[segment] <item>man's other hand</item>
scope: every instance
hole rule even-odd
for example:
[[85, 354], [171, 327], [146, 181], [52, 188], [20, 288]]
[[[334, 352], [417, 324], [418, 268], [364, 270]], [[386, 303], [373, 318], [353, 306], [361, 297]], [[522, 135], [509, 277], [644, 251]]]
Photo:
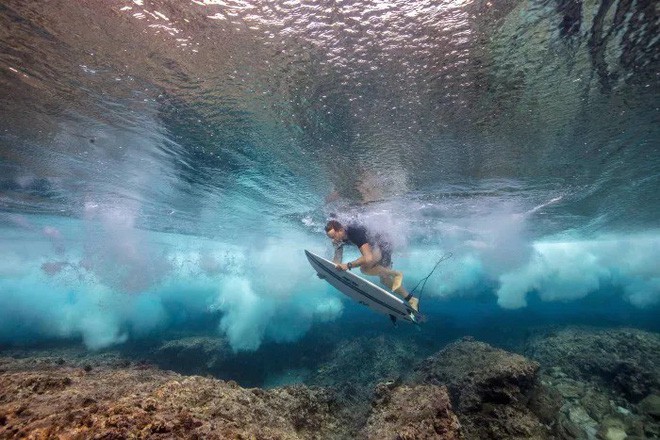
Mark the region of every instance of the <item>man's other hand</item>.
[[348, 268], [347, 264], [339, 263], [340, 264], [336, 264], [335, 266], [337, 270], [346, 271], [348, 270]]

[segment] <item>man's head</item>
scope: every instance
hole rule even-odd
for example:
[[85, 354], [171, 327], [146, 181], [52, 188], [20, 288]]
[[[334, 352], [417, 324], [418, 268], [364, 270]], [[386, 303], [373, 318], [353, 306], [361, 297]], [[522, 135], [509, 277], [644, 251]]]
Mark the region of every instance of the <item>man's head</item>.
[[325, 231], [328, 237], [332, 239], [334, 242], [343, 241], [346, 239], [346, 232], [344, 228], [341, 223], [336, 220], [329, 220], [325, 227]]

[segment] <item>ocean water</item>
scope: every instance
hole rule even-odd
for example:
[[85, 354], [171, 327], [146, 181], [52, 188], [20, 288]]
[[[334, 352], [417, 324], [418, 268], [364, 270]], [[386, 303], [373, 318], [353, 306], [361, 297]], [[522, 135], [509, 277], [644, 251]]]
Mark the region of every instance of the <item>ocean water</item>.
[[[605, 327], [630, 326], [660, 332], [660, 73], [657, 8], [651, 1], [337, 1], [91, 0], [82, 2], [5, 0], [0, 9], [0, 347], [81, 344], [90, 351], [149, 344], [166, 335], [199, 335], [225, 341], [235, 359], [263, 359], [265, 366], [251, 376], [237, 366], [223, 377], [249, 384], [271, 386], [304, 380], [308, 366], [294, 358], [331, 337], [349, 339], [371, 334], [413, 339], [434, 348], [465, 334], [505, 346], [540, 326], [585, 325]], [[418, 331], [414, 326], [392, 327], [388, 319], [350, 301], [315, 276], [304, 255], [304, 248], [329, 256], [333, 250], [322, 229], [330, 215], [361, 222], [394, 243], [394, 267], [403, 271], [409, 289], [427, 275], [441, 256], [452, 253], [428, 279], [420, 305], [430, 321]], [[345, 258], [358, 257], [355, 248]]]

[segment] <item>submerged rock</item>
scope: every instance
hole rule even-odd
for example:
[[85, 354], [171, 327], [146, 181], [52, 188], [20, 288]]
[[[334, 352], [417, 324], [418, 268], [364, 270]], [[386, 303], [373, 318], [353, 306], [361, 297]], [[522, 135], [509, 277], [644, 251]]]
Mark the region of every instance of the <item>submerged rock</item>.
[[395, 386], [388, 384], [379, 384], [376, 389], [373, 409], [365, 427], [360, 434], [365, 438], [376, 440], [417, 440], [432, 439], [455, 440], [461, 439], [460, 424], [457, 417], [452, 411], [450, 400], [446, 387], [433, 385]]
[[564, 439], [630, 439], [657, 438], [660, 430], [657, 417], [652, 416], [653, 401], [660, 384], [660, 336], [633, 329], [607, 329], [570, 328], [548, 334], [535, 337], [528, 343], [525, 352], [543, 364], [541, 381], [562, 396], [562, 409], [558, 415], [557, 434]]
[[447, 346], [444, 350], [422, 362], [416, 367], [407, 381], [414, 384], [446, 385], [452, 398], [452, 402], [462, 424], [466, 439], [528, 439], [532, 438], [541, 439], [549, 438], [550, 430], [545, 425], [541, 417], [534, 413], [531, 407], [541, 413], [554, 414], [559, 406], [556, 399], [545, 393], [542, 386], [537, 383], [536, 377], [539, 367], [537, 363], [529, 360], [522, 356], [507, 352], [469, 338], [465, 338]]
[[583, 407], [575, 405], [577, 406], [569, 406], [564, 410], [566, 417], [561, 420], [560, 428], [565, 429], [564, 436], [570, 438], [594, 438], [598, 429], [598, 423], [590, 417]]
[[446, 384], [461, 411], [478, 410], [485, 403], [503, 404], [514, 403], [526, 400], [526, 396], [535, 383], [535, 377], [540, 365], [519, 355], [510, 353], [470, 338], [465, 338], [451, 344], [435, 355], [425, 360], [416, 366], [409, 380], [416, 382], [439, 384]]
[[188, 377], [156, 369], [115, 369], [99, 368], [87, 373], [79, 369], [63, 368], [58, 371], [37, 375], [33, 372], [13, 372], [0, 374], [0, 413], [0, 438], [24, 437], [29, 434], [31, 438], [129, 438], [193, 438], [216, 439], [239, 438], [323, 439], [328, 438], [349, 438], [344, 425], [335, 415], [335, 402], [331, 392], [320, 388], [290, 387], [267, 391], [259, 389], [244, 389], [234, 383], [194, 376]]
[[573, 379], [592, 381], [619, 393], [635, 404], [649, 394], [660, 392], [660, 335], [633, 329], [599, 329], [569, 328], [546, 335], [539, 336], [529, 341], [524, 353], [548, 368], [558, 368]]
[[387, 379], [398, 377], [413, 366], [420, 358], [420, 351], [419, 347], [399, 338], [381, 335], [376, 337], [360, 337], [339, 342], [327, 361], [320, 365], [315, 373], [306, 382], [316, 385], [331, 386], [343, 383], [350, 383], [356, 386], [363, 386], [372, 389], [378, 383]]
[[149, 359], [154, 362], [162, 368], [170, 369], [188, 374], [206, 374], [213, 370], [213, 368], [225, 358], [231, 357], [232, 353], [228, 343], [224, 339], [216, 337], [198, 336], [190, 336], [167, 340], [149, 352]]
[[615, 418], [610, 417], [603, 420], [600, 426], [600, 428], [596, 436], [605, 440], [622, 440], [628, 437], [625, 422], [619, 418]]
[[[170, 438], [193, 439], [353, 439], [358, 438], [381, 439], [391, 438], [410, 439], [459, 439], [460, 427], [445, 387], [430, 385], [402, 386], [397, 381], [375, 386], [374, 401], [350, 400], [333, 389], [300, 385], [271, 389], [243, 388], [234, 382], [196, 376], [185, 376], [148, 365], [135, 364], [126, 368], [118, 366], [99, 366], [90, 371], [66, 365], [40, 370], [14, 367], [0, 375], [0, 438]], [[10, 365], [12, 360], [5, 358], [5, 363]]]
[[660, 420], [660, 394], [651, 394], [645, 398], [639, 403], [638, 407], [642, 413], [650, 416]]
[[379, 383], [389, 380], [394, 381], [413, 366], [420, 357], [419, 352], [419, 347], [404, 340], [390, 336], [379, 335], [374, 337], [365, 336], [339, 341], [330, 354], [306, 380], [307, 384], [332, 388], [335, 392], [340, 405], [341, 416], [352, 430], [359, 431], [363, 426], [371, 411], [371, 402], [375, 398], [374, 391]]
[[[421, 349], [400, 339], [385, 336], [356, 338], [337, 345], [332, 355], [320, 361], [308, 384], [266, 389], [240, 387], [236, 382], [182, 375], [155, 367], [153, 363], [129, 362], [113, 353], [96, 354], [56, 351], [12, 357], [0, 357], [0, 438], [42, 437], [81, 438], [193, 438], [366, 439], [586, 439], [607, 440], [657, 438], [660, 434], [658, 419], [659, 393], [651, 392], [634, 404], [618, 391], [625, 377], [608, 386], [601, 376], [594, 378], [572, 363], [582, 358], [572, 350], [567, 360], [552, 352], [553, 348], [565, 355], [567, 347], [555, 345], [557, 333], [549, 336], [552, 343], [536, 338], [531, 345], [542, 360], [557, 360], [558, 365], [546, 364], [542, 370], [537, 362], [466, 337], [418, 363]], [[219, 370], [233, 362], [224, 343], [202, 338], [184, 338], [152, 348], [150, 360], [159, 359], [159, 364], [208, 361], [203, 370]], [[583, 343], [587, 338], [577, 335], [572, 343]], [[649, 389], [655, 389], [652, 381], [646, 382]]]

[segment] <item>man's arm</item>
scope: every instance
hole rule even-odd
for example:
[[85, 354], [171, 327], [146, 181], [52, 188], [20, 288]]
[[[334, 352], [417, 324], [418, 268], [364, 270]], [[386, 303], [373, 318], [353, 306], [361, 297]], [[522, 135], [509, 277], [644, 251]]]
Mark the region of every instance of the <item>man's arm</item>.
[[352, 267], [358, 267], [365, 264], [371, 264], [373, 260], [373, 255], [371, 247], [368, 243], [364, 243], [359, 249], [362, 255], [362, 256], [350, 263]]
[[336, 264], [341, 264], [341, 263], [343, 259], [343, 245], [340, 245], [335, 248], [335, 253], [333, 258], [333, 262]]

